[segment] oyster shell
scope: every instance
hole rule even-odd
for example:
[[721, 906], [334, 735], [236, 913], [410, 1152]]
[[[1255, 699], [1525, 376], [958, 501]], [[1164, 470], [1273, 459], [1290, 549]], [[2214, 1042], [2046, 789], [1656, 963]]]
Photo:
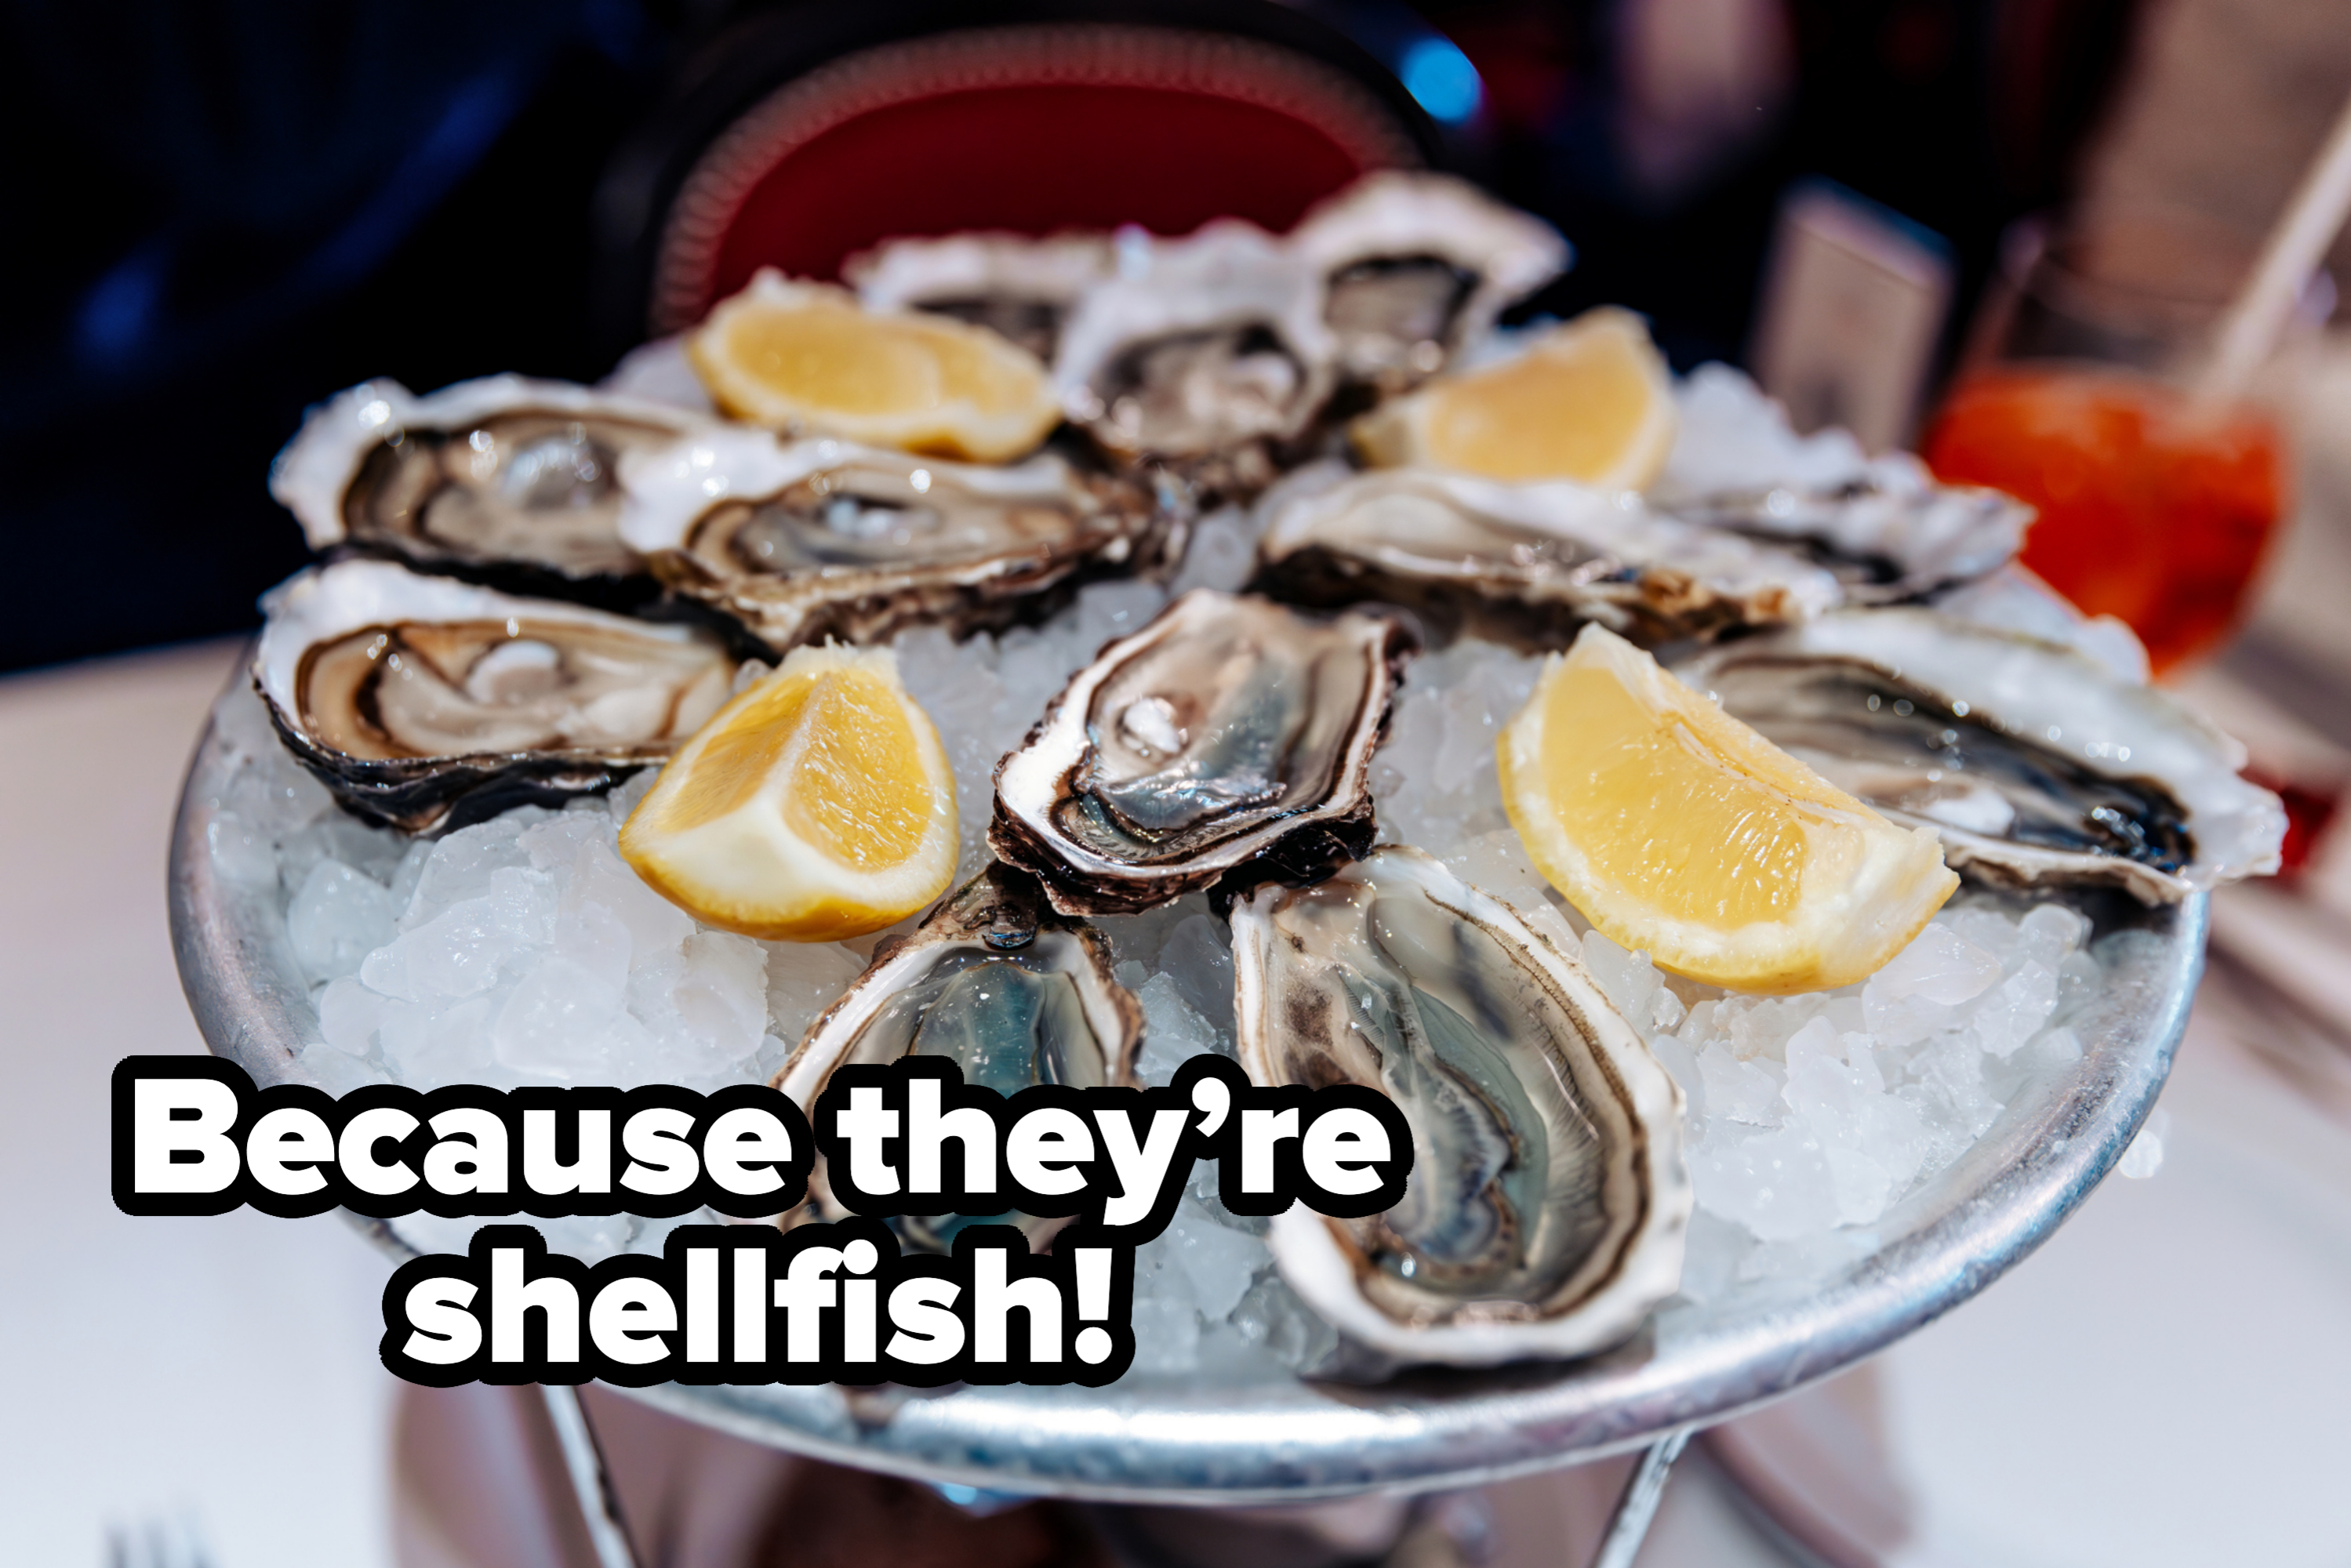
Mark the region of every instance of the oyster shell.
[[281, 736], [297, 757], [360, 817], [413, 832], [458, 826], [527, 801], [548, 803], [602, 789], [671, 752], [726, 700], [737, 664], [717, 638], [701, 628], [645, 622], [559, 601], [521, 599], [445, 578], [421, 576], [391, 562], [352, 559], [308, 570], [273, 591], [251, 673]]
[[1800, 628], [1719, 646], [1677, 667], [1683, 680], [1717, 696], [1728, 712], [1896, 821], [1936, 828], [1950, 864], [1998, 881], [2117, 883], [2147, 903], [2174, 902], [2191, 891], [2277, 869], [2284, 817], [2276, 797], [2238, 777], [2244, 749], [2163, 692], [2126, 682], [2083, 653], [2019, 633], [1982, 627], [1923, 609], [1843, 612]]
[[1113, 242], [1102, 235], [1065, 234], [1040, 239], [1003, 233], [965, 233], [947, 236], [892, 239], [843, 263], [842, 275], [870, 309], [925, 309], [989, 328], [1050, 362], [1058, 346], [1063, 322], [1085, 289], [1113, 271]]
[[1297, 1206], [1274, 1218], [1269, 1242], [1289, 1284], [1346, 1337], [1405, 1361], [1472, 1364], [1595, 1353], [1626, 1338], [1678, 1284], [1692, 1191], [1682, 1152], [1681, 1091], [1576, 961], [1541, 937], [1510, 907], [1463, 883], [1419, 850], [1385, 847], [1311, 888], [1261, 888], [1233, 906], [1238, 1054], [1254, 1082], [1276, 1085], [1369, 1084], [1391, 1096], [1412, 1125], [1416, 1155], [1403, 1203], [1381, 1216], [1333, 1220]]
[[1368, 847], [1375, 831], [1368, 773], [1413, 635], [1399, 619], [1373, 613], [1313, 619], [1263, 600], [1201, 589], [1182, 595], [1141, 631], [1109, 645], [1060, 693], [1022, 746], [999, 763], [989, 841], [1000, 857], [1039, 873], [1055, 907], [1072, 913], [1134, 913], [1229, 879], [1309, 878]]
[[628, 465], [631, 497], [621, 533], [674, 591], [724, 612], [775, 653], [829, 636], [863, 644], [915, 622], [941, 622], [959, 632], [1049, 612], [1088, 573], [1153, 569], [1171, 549], [1171, 524], [1137, 491], [1115, 480], [1081, 476], [1052, 455], [1008, 468], [967, 465], [823, 439], [786, 444], [749, 429], [714, 429]]
[[1806, 491], [1786, 488], [1706, 496], [1671, 506], [1669, 514], [1701, 527], [1727, 531], [1800, 552], [1837, 577], [1847, 605], [1884, 604], [1915, 600], [1984, 578], [2007, 564], [2019, 549], [2032, 509], [1999, 491], [1920, 480], [1907, 485], [1879, 479], [1862, 479], [1829, 491]]
[[1066, 415], [1109, 452], [1127, 461], [1158, 457], [1196, 466], [1213, 457], [1226, 460], [1213, 484], [1259, 485], [1272, 476], [1264, 447], [1301, 436], [1322, 407], [1332, 385], [1332, 338], [1322, 320], [1319, 278], [1263, 230], [1226, 219], [1185, 239], [1136, 245], [1115, 274], [1086, 292], [1064, 326], [1052, 373]]
[[[912, 935], [882, 941], [864, 974], [812, 1024], [774, 1083], [805, 1110], [813, 1106], [836, 1069], [846, 1062], [881, 1063], [915, 1053], [946, 1056], [960, 1067], [966, 1082], [1010, 1095], [1037, 1083], [1132, 1087], [1143, 1034], [1141, 1003], [1112, 977], [1113, 957], [1107, 940], [1091, 925], [1060, 916], [1046, 905], [1036, 879], [1016, 869], [993, 862], [931, 913]], [[893, 1222], [911, 1246], [946, 1252], [957, 1228], [991, 1220], [947, 1216], [902, 1217]], [[809, 1197], [782, 1223], [839, 1219], [847, 1212], [832, 1196], [820, 1155], [810, 1177]], [[1004, 1215], [1040, 1245], [1067, 1219]]]
[[1490, 328], [1502, 308], [1539, 288], [1568, 267], [1572, 249], [1547, 223], [1497, 202], [1467, 182], [1433, 172], [1391, 171], [1372, 174], [1313, 209], [1289, 235], [1289, 245], [1322, 283], [1323, 312], [1343, 375], [1388, 392], [1404, 390], [1442, 368]]
[[313, 549], [340, 548], [399, 559], [425, 570], [508, 580], [544, 591], [571, 592], [600, 579], [642, 578], [645, 564], [619, 537], [622, 455], [668, 443], [708, 423], [678, 408], [561, 383], [500, 375], [458, 383], [421, 398], [392, 381], [363, 382], [315, 408], [272, 466], [271, 493], [297, 516]]
[[1562, 648], [1582, 623], [1594, 621], [1650, 645], [1731, 629], [1801, 620], [1835, 606], [1841, 591], [1832, 575], [1792, 553], [1649, 513], [1635, 499], [1561, 482], [1516, 486], [1422, 470], [1400, 469], [1366, 473], [1280, 505], [1260, 539], [1254, 588], [1290, 601], [1325, 606], [1375, 601], [1408, 606], [1441, 636], [1464, 632], [1537, 648]]

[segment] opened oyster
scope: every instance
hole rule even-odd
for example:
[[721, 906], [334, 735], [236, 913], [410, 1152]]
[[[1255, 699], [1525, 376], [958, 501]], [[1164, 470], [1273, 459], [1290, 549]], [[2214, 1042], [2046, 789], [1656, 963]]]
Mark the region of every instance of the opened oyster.
[[1049, 613], [1089, 571], [1151, 569], [1170, 550], [1170, 524], [1137, 492], [1113, 480], [1082, 477], [1050, 455], [1008, 468], [967, 465], [823, 439], [785, 444], [748, 429], [712, 430], [630, 465], [631, 502], [621, 532], [674, 591], [723, 611], [775, 653], [831, 636], [858, 644], [876, 641], [912, 622], [941, 622], [959, 632]]
[[[911, 936], [883, 940], [866, 971], [812, 1026], [776, 1079], [777, 1087], [805, 1109], [812, 1107], [837, 1068], [847, 1063], [883, 1063], [914, 1054], [943, 1056], [957, 1064], [966, 1082], [1008, 1096], [1038, 1083], [1091, 1087], [1132, 1085], [1143, 1032], [1141, 1003], [1111, 977], [1113, 960], [1107, 940], [1090, 925], [1059, 916], [1046, 906], [1035, 878], [994, 862], [933, 912]], [[1012, 1214], [987, 1218], [904, 1216], [893, 1222], [912, 1247], [946, 1252], [958, 1229], [974, 1223], [1014, 1222], [1039, 1246], [1068, 1221]], [[786, 1225], [841, 1218], [847, 1212], [832, 1195], [820, 1156], [810, 1176], [808, 1199], [783, 1220]]]
[[1493, 200], [1466, 182], [1437, 173], [1393, 171], [1372, 174], [1311, 211], [1290, 235], [1288, 244], [1322, 282], [1324, 316], [1343, 376], [1389, 391], [1404, 390], [1442, 368], [1489, 329], [1501, 309], [1563, 272], [1573, 253], [1549, 225]]
[[1413, 636], [1398, 619], [1375, 613], [1310, 618], [1267, 601], [1198, 589], [1182, 596], [1140, 632], [1111, 644], [1060, 694], [1025, 743], [999, 764], [990, 842], [999, 855], [1042, 876], [1054, 906], [1071, 913], [1136, 912], [1230, 879], [1310, 878], [1368, 847], [1375, 831], [1368, 772]]
[[1054, 357], [1063, 322], [1084, 290], [1113, 270], [1113, 246], [1107, 235], [1061, 235], [1041, 239], [1001, 233], [967, 233], [941, 237], [895, 238], [844, 262], [841, 274], [870, 309], [923, 309], [991, 329], [1049, 362]]
[[1311, 888], [1259, 890], [1233, 907], [1237, 1044], [1243, 1066], [1258, 1083], [1320, 1087], [1341, 1082], [1374, 1086], [1396, 1102], [1412, 1128], [1416, 1155], [1403, 1203], [1381, 1216], [1333, 1220], [1297, 1207], [1274, 1218], [1270, 1241], [1285, 1280], [1344, 1336], [1404, 1361], [1487, 1365], [1526, 1357], [1586, 1355], [1625, 1340], [1678, 1284], [1692, 1191], [1683, 1157], [1681, 1092], [1583, 969], [1501, 903], [1464, 883], [1419, 850], [1385, 847]]
[[1845, 603], [1858, 605], [1907, 601], [1982, 578], [2002, 567], [2019, 549], [2032, 509], [1999, 491], [1921, 481], [1907, 486], [1864, 479], [1827, 492], [1785, 489], [1708, 496], [1673, 506], [1670, 515], [1705, 528], [1726, 530], [1800, 552], [1838, 577]]
[[1726, 711], [1896, 821], [1935, 827], [1949, 863], [2000, 881], [2112, 882], [2152, 904], [2277, 867], [2284, 819], [2277, 798], [2240, 778], [2243, 748], [2161, 691], [2124, 682], [2085, 654], [2027, 636], [1971, 624], [1928, 611], [1904, 609], [1829, 616], [1802, 627], [1719, 646], [1677, 668], [1683, 680], [1717, 696]]
[[1280, 505], [1260, 540], [1254, 587], [1285, 600], [1322, 606], [1381, 601], [1411, 608], [1440, 636], [1464, 632], [1537, 648], [1562, 648], [1582, 623], [1593, 621], [1648, 644], [1803, 619], [1836, 605], [1840, 588], [1831, 574], [1789, 552], [1651, 514], [1630, 498], [1564, 483], [1514, 486], [1420, 470], [1400, 469], [1364, 474]]
[[664, 758], [725, 703], [737, 665], [716, 636], [695, 627], [648, 623], [559, 601], [521, 599], [447, 579], [420, 576], [387, 561], [348, 560], [304, 571], [271, 593], [252, 673], [281, 736], [297, 757], [360, 817], [413, 832], [461, 825], [519, 804], [601, 791], [645, 764]]
[[313, 410], [272, 468], [271, 493], [297, 515], [314, 550], [342, 547], [397, 558], [428, 570], [511, 579], [540, 591], [565, 591], [598, 579], [643, 577], [644, 563], [618, 536], [622, 495], [618, 468], [622, 455], [667, 444], [706, 423], [674, 407], [605, 394], [570, 384], [499, 375], [455, 384], [421, 399], [390, 380], [360, 383]]
[[1124, 459], [1162, 458], [1186, 464], [1221, 456], [1233, 470], [1217, 482], [1260, 485], [1272, 476], [1263, 447], [1298, 437], [1319, 412], [1332, 385], [1331, 336], [1322, 320], [1318, 277], [1270, 236], [1247, 224], [1222, 220], [1185, 239], [1137, 246], [1134, 263], [1086, 292], [1064, 327], [1053, 370], [1065, 413], [1110, 452]]

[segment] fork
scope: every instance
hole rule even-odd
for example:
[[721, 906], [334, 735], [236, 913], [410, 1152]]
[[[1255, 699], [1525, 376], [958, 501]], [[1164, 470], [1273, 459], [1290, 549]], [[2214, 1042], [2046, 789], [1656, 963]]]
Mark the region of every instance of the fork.
[[214, 1568], [214, 1563], [192, 1520], [183, 1514], [175, 1518], [152, 1516], [133, 1527], [110, 1523], [106, 1532], [106, 1568]]

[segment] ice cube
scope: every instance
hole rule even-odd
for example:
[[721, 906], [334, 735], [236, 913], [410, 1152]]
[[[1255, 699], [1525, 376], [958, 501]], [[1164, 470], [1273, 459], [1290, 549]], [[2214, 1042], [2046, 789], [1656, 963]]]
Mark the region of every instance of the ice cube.
[[1943, 1007], [1952, 1007], [1976, 998], [1999, 979], [2002, 967], [1996, 954], [1968, 939], [1944, 922], [1930, 922], [1917, 937], [1868, 981], [1865, 997], [1893, 1004], [1917, 998]]
[[1691, 1154], [1691, 1168], [1698, 1203], [1716, 1213], [1744, 1226], [1761, 1240], [1785, 1239], [1836, 1225], [1840, 1204], [1821, 1144], [1806, 1127], [1796, 1125], [1743, 1136], [1708, 1140]]
[[1254, 568], [1258, 533], [1247, 510], [1229, 506], [1209, 514], [1195, 523], [1180, 571], [1171, 589], [1176, 595], [1199, 586], [1235, 592], [1247, 582]]
[[1233, 963], [1229, 925], [1207, 915], [1196, 914], [1183, 919], [1167, 937], [1157, 962], [1182, 998], [1200, 1018], [1219, 1033], [1229, 1035], [1233, 1028]]
[[337, 860], [325, 859], [315, 862], [289, 906], [287, 916], [288, 934], [297, 958], [310, 979], [319, 981], [353, 974], [371, 952], [393, 939], [397, 927], [397, 912], [389, 888]]

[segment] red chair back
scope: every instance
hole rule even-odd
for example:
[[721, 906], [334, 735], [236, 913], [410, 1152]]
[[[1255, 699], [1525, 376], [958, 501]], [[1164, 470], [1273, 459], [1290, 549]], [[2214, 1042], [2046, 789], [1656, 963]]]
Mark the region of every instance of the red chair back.
[[652, 316], [660, 330], [687, 326], [767, 265], [798, 277], [835, 277], [844, 258], [887, 237], [992, 228], [1036, 235], [1136, 224], [1162, 235], [1185, 234], [1216, 216], [1237, 216], [1281, 231], [1314, 203], [1372, 169], [1419, 163], [1416, 143], [1384, 104], [1337, 68], [1261, 40], [1158, 27], [1091, 24], [987, 27], [883, 45], [844, 57], [779, 88], [709, 144], [679, 192], [658, 244]]

